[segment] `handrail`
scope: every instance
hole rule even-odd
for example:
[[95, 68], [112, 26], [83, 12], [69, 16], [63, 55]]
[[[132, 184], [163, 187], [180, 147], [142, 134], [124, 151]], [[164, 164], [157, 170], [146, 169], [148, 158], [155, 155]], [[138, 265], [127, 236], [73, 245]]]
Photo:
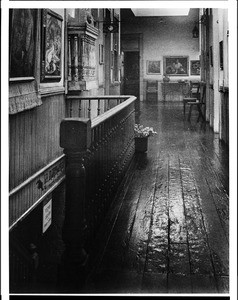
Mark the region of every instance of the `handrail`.
[[[126, 101], [130, 98], [135, 96], [127, 95], [114, 95], [92, 96], [82, 96], [78, 95], [75, 93], [71, 93], [66, 96], [66, 109], [67, 117], [87, 117], [91, 119], [93, 119], [104, 113], [105, 111], [110, 110], [114, 107], [117, 106]], [[97, 103], [93, 105], [91, 104], [95, 101], [97, 101]]]
[[127, 96], [130, 97], [130, 98], [124, 102], [118, 105], [107, 111], [103, 114], [93, 119], [92, 120], [92, 128], [96, 127], [99, 124], [103, 122], [107, 119], [108, 119], [116, 114], [121, 110], [128, 106], [137, 99], [136, 98], [135, 96]]
[[73, 99], [84, 100], [98, 100], [113, 99], [111, 100], [119, 99], [123, 99], [125, 100], [131, 97], [135, 97], [131, 95], [110, 95], [94, 96], [79, 96], [75, 94], [67, 94], [66, 97], [67, 100]]

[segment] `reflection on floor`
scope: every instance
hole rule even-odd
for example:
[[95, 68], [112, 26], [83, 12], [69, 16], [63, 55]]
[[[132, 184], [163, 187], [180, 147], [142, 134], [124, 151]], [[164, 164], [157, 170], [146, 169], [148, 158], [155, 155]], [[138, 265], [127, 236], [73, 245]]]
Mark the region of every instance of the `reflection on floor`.
[[229, 273], [228, 250], [229, 213], [228, 182], [228, 150], [206, 124], [197, 123], [197, 116], [195, 111], [190, 123], [183, 118], [183, 109], [181, 103], [174, 103], [142, 104], [141, 109], [140, 123], [146, 126], [151, 126], [159, 133], [155, 136], [150, 138], [148, 150], [146, 154], [137, 154], [135, 170], [131, 171], [128, 178], [120, 192], [107, 220], [114, 227], [106, 226], [100, 239], [102, 241], [108, 236], [106, 247], [101, 250], [99, 242], [97, 250], [100, 255], [88, 279], [85, 293], [229, 293], [228, 278]]

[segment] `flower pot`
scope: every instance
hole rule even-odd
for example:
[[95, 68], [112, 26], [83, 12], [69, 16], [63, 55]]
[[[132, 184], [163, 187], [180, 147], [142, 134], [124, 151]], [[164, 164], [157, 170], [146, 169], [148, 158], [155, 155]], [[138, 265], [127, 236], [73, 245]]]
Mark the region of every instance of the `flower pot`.
[[148, 137], [135, 137], [135, 151], [138, 152], [146, 152], [148, 148]]

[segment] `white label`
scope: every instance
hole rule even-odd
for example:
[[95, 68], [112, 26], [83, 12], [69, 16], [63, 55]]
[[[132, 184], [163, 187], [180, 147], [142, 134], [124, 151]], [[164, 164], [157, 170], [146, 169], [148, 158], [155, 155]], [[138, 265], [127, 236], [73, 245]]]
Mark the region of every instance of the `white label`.
[[43, 208], [43, 233], [48, 229], [51, 224], [52, 218], [52, 200], [51, 198]]

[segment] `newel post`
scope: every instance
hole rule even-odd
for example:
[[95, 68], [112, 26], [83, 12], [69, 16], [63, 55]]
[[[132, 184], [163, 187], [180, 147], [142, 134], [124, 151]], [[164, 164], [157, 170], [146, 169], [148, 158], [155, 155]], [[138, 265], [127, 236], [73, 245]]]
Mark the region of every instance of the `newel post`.
[[66, 156], [66, 187], [65, 210], [65, 219], [62, 232], [62, 237], [65, 244], [65, 250], [63, 255], [60, 279], [61, 283], [74, 288], [80, 287], [84, 283], [85, 268], [87, 260], [87, 254], [84, 248], [85, 232], [86, 225], [85, 220], [85, 203], [86, 181], [86, 172], [83, 158], [87, 150], [90, 146], [91, 138], [91, 123], [90, 119], [82, 118], [70, 118], [62, 120], [60, 127], [60, 147], [64, 148], [64, 152]]

